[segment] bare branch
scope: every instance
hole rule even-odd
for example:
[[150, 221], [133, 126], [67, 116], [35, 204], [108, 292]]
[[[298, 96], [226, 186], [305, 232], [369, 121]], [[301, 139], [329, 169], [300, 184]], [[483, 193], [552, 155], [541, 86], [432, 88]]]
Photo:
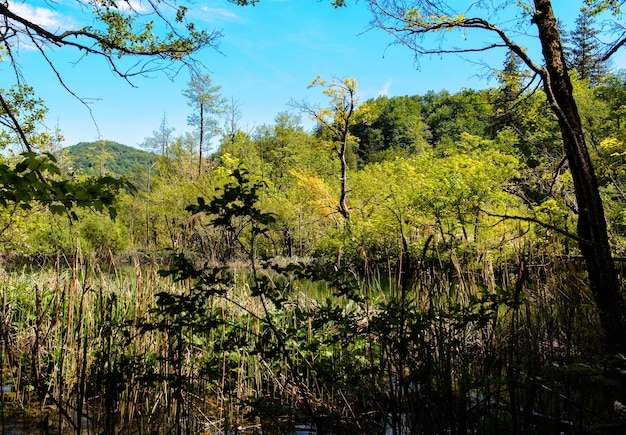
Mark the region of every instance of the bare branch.
[[5, 113], [10, 119], [13, 125], [11, 126], [13, 130], [17, 133], [26, 149], [30, 152], [34, 151], [33, 150], [27, 137], [20, 123], [14, 114], [12, 110], [9, 105], [4, 98], [4, 97], [0, 91], [0, 105]]
[[32, 37], [32, 41], [36, 46], [40, 53], [46, 61], [50, 67], [57, 78], [62, 87], [71, 95], [78, 100], [81, 104], [85, 106], [88, 111], [89, 115], [93, 122], [99, 137], [100, 135], [99, 128], [94, 116], [91, 108], [87, 102], [82, 98], [77, 95], [65, 82], [53, 63], [47, 55], [45, 51], [37, 41]]
[[[4, 35], [0, 36], [0, 40], [10, 53], [11, 47], [9, 40], [24, 33], [42, 53], [49, 45], [59, 47], [71, 47], [85, 54], [93, 54], [105, 58], [116, 75], [125, 78], [144, 74], [164, 67], [146, 69], [142, 68], [135, 72], [130, 70], [122, 71], [118, 69], [117, 62], [121, 57], [129, 56], [142, 58], [152, 62], [156, 59], [169, 62], [180, 61], [189, 62], [186, 58], [195, 52], [207, 46], [215, 47], [221, 33], [217, 31], [210, 33], [195, 30], [193, 26], [181, 23], [181, 27], [185, 27], [187, 34], [184, 35], [174, 27], [172, 20], [168, 19], [153, 1], [148, 1], [152, 8], [150, 12], [143, 15], [133, 9], [129, 1], [128, 10], [133, 13], [133, 17], [105, 9], [93, 9], [98, 21], [106, 26], [104, 32], [91, 27], [68, 30], [58, 33], [53, 32], [34, 22], [10, 10], [8, 3], [0, 2], [0, 14], [4, 22]], [[158, 38], [150, 31], [152, 24], [149, 20], [138, 27], [135, 18], [151, 15], [156, 15], [169, 30], [163, 39]], [[119, 37], [119, 32], [128, 33], [128, 37]], [[133, 29], [139, 27], [139, 31]]]
[[[458, 14], [454, 11], [443, 7], [446, 2], [422, 1], [420, 8], [426, 8], [423, 16], [434, 17], [420, 21], [412, 20], [407, 12], [411, 9], [406, 7], [402, 1], [384, 0], [368, 0], [369, 7], [373, 14], [375, 20], [370, 24], [394, 35], [400, 44], [405, 45], [419, 55], [444, 54], [459, 54], [475, 52], [481, 52], [496, 48], [508, 48], [513, 52], [533, 71], [544, 78], [546, 73], [544, 68], [534, 62], [523, 47], [513, 41], [505, 31], [496, 25], [482, 18], [464, 18], [464, 14]], [[427, 48], [421, 42], [420, 38], [428, 34], [440, 34], [443, 43], [445, 32], [452, 29], [467, 30], [481, 30], [498, 37], [502, 43], [486, 43], [482, 46], [467, 48], [454, 47], [446, 49], [441, 48]], [[388, 25], [388, 21], [397, 25]]]
[[[185, 22], [185, 7], [179, 7], [166, 1], [145, 0], [141, 8], [136, 8], [130, 0], [115, 2], [92, 0], [77, 0], [78, 6], [83, 8], [84, 12], [93, 16], [95, 24], [77, 29], [53, 29], [31, 18], [10, 1], [2, 0], [0, 4], [0, 47], [15, 72], [14, 83], [26, 84], [16, 53], [22, 48], [35, 49], [49, 66], [61, 87], [86, 107], [97, 130], [98, 126], [89, 103], [72, 90], [55, 64], [53, 53], [58, 48], [74, 49], [79, 55], [76, 64], [90, 54], [102, 58], [114, 74], [133, 86], [131, 79], [137, 76], [144, 76], [157, 71], [166, 72], [170, 77], [176, 75], [184, 66], [196, 71], [196, 62], [190, 55], [205, 47], [215, 47], [221, 33], [196, 30], [193, 24]], [[11, 113], [7, 112], [7, 122], [10, 128], [15, 131], [26, 148], [31, 149], [23, 129], [18, 129], [19, 119], [8, 119]], [[164, 29], [157, 33], [152, 31], [154, 17]], [[136, 58], [135, 64], [122, 63], [121, 58]], [[49, 5], [52, 9], [58, 5], [52, 1]]]
[[623, 36], [623, 37], [614, 43], [612, 45], [606, 53], [602, 56], [600, 60], [603, 62], [606, 61], [614, 54], [625, 44], [626, 44], [626, 36]]
[[577, 235], [576, 235], [556, 226], [539, 220], [533, 217], [513, 215], [503, 215], [489, 212], [481, 208], [480, 211], [488, 216], [500, 218], [506, 220], [517, 220], [527, 222], [534, 223], [543, 227], [554, 231], [562, 235], [575, 240], [580, 243], [584, 241]]

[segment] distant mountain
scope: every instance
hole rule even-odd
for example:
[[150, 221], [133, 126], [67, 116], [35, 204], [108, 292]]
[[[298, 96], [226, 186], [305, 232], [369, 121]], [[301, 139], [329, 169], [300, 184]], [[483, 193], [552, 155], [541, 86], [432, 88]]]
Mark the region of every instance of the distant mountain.
[[76, 173], [91, 175], [112, 175], [118, 177], [122, 176], [132, 178], [143, 172], [147, 171], [150, 165], [157, 159], [155, 154], [144, 151], [112, 141], [97, 141], [95, 142], [81, 142], [77, 144], [63, 149], [63, 158], [66, 162], [65, 166], [72, 171]]

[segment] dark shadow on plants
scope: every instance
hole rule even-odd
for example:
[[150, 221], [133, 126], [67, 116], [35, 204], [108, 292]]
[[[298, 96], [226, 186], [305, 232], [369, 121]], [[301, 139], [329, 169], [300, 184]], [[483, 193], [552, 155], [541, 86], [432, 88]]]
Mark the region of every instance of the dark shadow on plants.
[[[187, 210], [207, 216], [212, 225], [230, 233], [247, 259], [247, 268], [237, 271], [226, 264], [204, 264], [183, 253], [175, 256], [169, 269], [161, 273], [176, 285], [172, 291], [158, 292], [156, 306], [141, 326], [144, 333], [159, 333], [165, 350], [158, 355], [144, 379], [171, 399], [162, 411], [173, 416], [167, 423], [170, 431], [189, 432], [199, 428], [199, 408], [225, 432], [239, 426], [256, 428], [264, 433], [292, 433], [299, 424], [315, 427], [315, 433], [391, 433], [395, 434], [444, 433], [570, 433], [593, 430], [609, 421], [615, 428], [621, 424], [620, 416], [607, 410], [623, 359], [612, 362], [599, 358], [593, 343], [599, 328], [591, 297], [579, 289], [580, 272], [566, 268], [572, 266], [525, 255], [508, 264], [502, 264], [498, 272], [460, 268], [460, 264], [443, 267], [443, 261], [425, 262], [427, 244], [419, 262], [407, 254], [400, 279], [384, 282], [371, 275], [365, 282], [346, 269], [316, 261], [289, 263], [263, 258], [257, 253], [275, 219], [258, 205], [262, 184], [253, 182], [242, 167], [233, 171], [232, 180], [213, 200], [200, 199]], [[297, 289], [304, 283], [316, 283], [327, 288], [324, 298], [308, 298]]]

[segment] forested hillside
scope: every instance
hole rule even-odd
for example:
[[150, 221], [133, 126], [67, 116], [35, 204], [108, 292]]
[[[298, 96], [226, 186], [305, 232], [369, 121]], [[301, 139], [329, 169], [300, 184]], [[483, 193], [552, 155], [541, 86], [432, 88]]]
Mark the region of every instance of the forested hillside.
[[87, 175], [109, 175], [117, 177], [130, 177], [134, 175], [138, 172], [146, 172], [156, 159], [154, 154], [125, 145], [109, 141], [99, 141], [95, 142], [82, 142], [65, 148], [61, 153], [66, 165], [74, 171], [80, 174]]

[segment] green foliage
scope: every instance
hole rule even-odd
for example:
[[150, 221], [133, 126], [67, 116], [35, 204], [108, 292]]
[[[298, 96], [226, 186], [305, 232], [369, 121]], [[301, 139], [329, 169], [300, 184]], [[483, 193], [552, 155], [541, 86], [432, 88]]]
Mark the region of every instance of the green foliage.
[[192, 108], [192, 112], [187, 119], [188, 125], [196, 127], [194, 134], [197, 138], [198, 162], [198, 175], [200, 176], [204, 171], [204, 161], [203, 163], [205, 149], [210, 140], [219, 133], [219, 128], [217, 118], [225, 112], [226, 101], [219, 93], [221, 86], [217, 85], [213, 85], [210, 75], [201, 75], [194, 73], [187, 85], [187, 88], [183, 91], [183, 95], [187, 98], [188, 105]]
[[47, 145], [52, 141], [51, 135], [40, 133], [40, 124], [44, 120], [48, 109], [44, 106], [43, 101], [35, 96], [34, 89], [29, 86], [20, 84], [12, 86], [9, 90], [0, 89], [1, 104], [0, 107], [0, 117], [2, 126], [0, 130], [0, 148], [9, 148], [26, 140], [38, 149]]
[[110, 141], [98, 141], [96, 142], [81, 142], [77, 144], [66, 148], [62, 150], [61, 162], [70, 167], [70, 171], [74, 172], [78, 174], [95, 176], [99, 175], [103, 172], [115, 177], [125, 177], [130, 178], [139, 171], [147, 171], [147, 168], [155, 161], [155, 155], [138, 149]]
[[[364, 286], [350, 271], [320, 263], [294, 263], [281, 266], [277, 261], [258, 263], [254, 256], [249, 256], [248, 278], [238, 285], [232, 270], [221, 266], [198, 266], [181, 254], [165, 274], [184, 284], [184, 292], [164, 292], [157, 295], [156, 321], [143, 323], [144, 333], [160, 332], [170, 335], [174, 351], [166, 357], [171, 374], [156, 374], [174, 388], [174, 398], [184, 409], [192, 405], [175, 391], [195, 389], [195, 377], [184, 372], [194, 366], [224, 394], [248, 408], [247, 416], [258, 420], [267, 429], [286, 431], [288, 426], [301, 421], [313, 424], [319, 432], [361, 433], [385, 426], [399, 432], [437, 431], [443, 428], [477, 429], [496, 434], [508, 425], [528, 431], [536, 431], [541, 423], [525, 418], [525, 408], [539, 406], [546, 423], [567, 410], [561, 390], [572, 394], [573, 383], [560, 380], [560, 364], [554, 364], [551, 356], [536, 351], [546, 343], [554, 343], [560, 333], [549, 326], [554, 316], [565, 316], [578, 322], [590, 319], [583, 311], [566, 313], [565, 305], [556, 307], [541, 291], [545, 277], [530, 278], [523, 259], [519, 269], [505, 272], [514, 281], [504, 286], [472, 276], [471, 270], [422, 268], [398, 282], [375, 281], [378, 290]], [[233, 222], [246, 221], [261, 228], [250, 235], [265, 235], [274, 221], [257, 208], [258, 190], [249, 185], [246, 171], [237, 168], [233, 173], [234, 181], [209, 202], [201, 200], [189, 210], [211, 214], [215, 225], [234, 228]], [[492, 186], [512, 176], [516, 163], [496, 154], [493, 143], [468, 137], [465, 159], [481, 157], [499, 162], [501, 174], [494, 170], [480, 180], [481, 188], [489, 190], [487, 179], [494, 178]], [[607, 370], [582, 364], [567, 364], [567, 375], [596, 385], [610, 385], [613, 379]], [[309, 303], [298, 296], [294, 286], [322, 279], [333, 293]], [[231, 290], [236, 285], [250, 290], [245, 304]], [[450, 158], [449, 169], [464, 171], [464, 163]], [[494, 406], [507, 408], [506, 417], [497, 417], [491, 400], [497, 398]], [[396, 168], [413, 169], [416, 178], [423, 170], [396, 161]], [[577, 284], [555, 284], [568, 295]], [[211, 351], [200, 356], [201, 343], [211, 343]], [[591, 343], [582, 332], [579, 343]], [[471, 187], [462, 193], [471, 197]], [[542, 334], [534, 334], [535, 328], [541, 328]], [[528, 358], [528, 351], [540, 359]], [[252, 395], [242, 392], [252, 387]], [[441, 175], [451, 177], [451, 170]], [[406, 179], [406, 172], [396, 176]], [[484, 405], [474, 406], [476, 399]], [[425, 408], [420, 403], [434, 404]]]
[[32, 152], [21, 153], [21, 159], [14, 165], [0, 164], [0, 205], [5, 207], [14, 206], [29, 210], [35, 203], [46, 205], [53, 214], [63, 214], [68, 213], [76, 219], [75, 207], [87, 207], [99, 212], [107, 211], [113, 219], [117, 213], [114, 207], [115, 198], [119, 191], [125, 188], [133, 189], [132, 185], [123, 180], [110, 177], [77, 179], [64, 179], [60, 177], [60, 171], [53, 156], [47, 153], [39, 155]]
[[[226, 432], [240, 425], [258, 424], [265, 433], [293, 431], [296, 423], [314, 425], [319, 433], [379, 433], [383, 428], [401, 433], [479, 432], [483, 433], [560, 431], [564, 420], [583, 430], [593, 426], [593, 415], [610, 422], [619, 419], [607, 411], [615, 399], [614, 373], [621, 365], [600, 359], [597, 314], [588, 292], [579, 288], [583, 276], [576, 262], [564, 262], [561, 236], [536, 220], [563, 229], [571, 228], [573, 214], [567, 201], [572, 179], [565, 167], [551, 174], [552, 118], [532, 124], [521, 110], [511, 124], [476, 123], [483, 136], [440, 126], [445, 136], [424, 149], [398, 156], [386, 152], [351, 173], [349, 229], [337, 219], [338, 163], [320, 139], [304, 132], [294, 117], [278, 116], [275, 124], [224, 141], [217, 158], [207, 163], [211, 170], [198, 178], [181, 139], [173, 153], [158, 158], [138, 196], [125, 196], [115, 225], [90, 213], [68, 231], [51, 221], [44, 207], [31, 208], [38, 234], [72, 253], [77, 236], [82, 248], [124, 249], [130, 241], [151, 250], [172, 249], [171, 261], [157, 283], [154, 270], [144, 274], [136, 264], [137, 281], [107, 294], [103, 284], [84, 283], [86, 289], [104, 288], [100, 299], [91, 300], [96, 291], [84, 291], [85, 307], [95, 307], [97, 324], [81, 344], [97, 346], [85, 360], [84, 384], [92, 403], [115, 417], [117, 407], [136, 410], [144, 427], [199, 433], [195, 412], [200, 412]], [[617, 241], [624, 212], [615, 198], [623, 164], [620, 130], [602, 139], [596, 157], [606, 199], [615, 206], [609, 215]], [[407, 133], [407, 117], [421, 120], [421, 98], [399, 99], [396, 105], [375, 99], [369, 109], [382, 131]], [[11, 321], [34, 329], [36, 314], [18, 319], [18, 311], [36, 311], [35, 305], [15, 302], [15, 311], [5, 307]], [[526, 186], [531, 168], [546, 195], [531, 201], [516, 189]], [[5, 212], [20, 232], [30, 231], [22, 213]], [[120, 432], [124, 419], [102, 417], [97, 424], [110, 424], [109, 433]], [[141, 308], [124, 292], [139, 288], [143, 297], [150, 301]], [[65, 379], [57, 368], [42, 370], [44, 379]], [[541, 111], [540, 97], [525, 97], [522, 104]], [[25, 372], [31, 367], [31, 349], [19, 359]], [[301, 261], [266, 257], [295, 254], [311, 258]], [[72, 349], [69, 360], [81, 362], [83, 348]], [[44, 356], [55, 367], [61, 357], [58, 351]], [[506, 215], [532, 216], [535, 221], [507, 219]], [[591, 108], [596, 92], [583, 92]], [[546, 127], [529, 139], [533, 126]], [[528, 149], [538, 158], [530, 167]], [[71, 315], [84, 312], [77, 304]], [[494, 95], [480, 94], [488, 103]]]
[[263, 151], [259, 149], [259, 146], [249, 134], [239, 131], [232, 136], [226, 141], [221, 144], [218, 151], [214, 154], [215, 160], [221, 160], [227, 170], [231, 170], [240, 164], [243, 165], [255, 174], [260, 175], [267, 167], [264, 162]]
[[[90, 209], [100, 214], [105, 213], [113, 220], [117, 214], [116, 201], [119, 194], [124, 191], [134, 192], [134, 186], [123, 178], [84, 176], [75, 176], [66, 172], [53, 153], [48, 151], [54, 149], [53, 138], [47, 133], [39, 133], [39, 123], [43, 121], [47, 110], [40, 100], [36, 99], [31, 88], [20, 86], [8, 92], [2, 91], [2, 116], [7, 118], [2, 124], [10, 129], [2, 129], [3, 145], [20, 143], [28, 150], [18, 155], [3, 159], [0, 163], [0, 205], [3, 209], [4, 225], [0, 231], [5, 234], [8, 246], [17, 245], [20, 241], [27, 242], [19, 247], [19, 253], [30, 253], [30, 249], [47, 251], [52, 247], [57, 247], [62, 245], [66, 248], [73, 243], [57, 242], [62, 238], [42, 236], [42, 240], [51, 241], [42, 243], [34, 237], [27, 237], [22, 233], [24, 228], [30, 228], [31, 233], [41, 235], [50, 233], [38, 220], [67, 215], [73, 220], [78, 220], [78, 209]], [[31, 213], [28, 217], [24, 212]]]
[[[39, 128], [45, 117], [46, 109], [30, 87], [22, 83], [23, 78], [16, 60], [23, 44], [13, 44], [16, 38], [27, 35], [30, 42], [50, 65], [63, 87], [69, 89], [46, 53], [48, 47], [64, 47], [103, 58], [114, 73], [126, 79], [160, 69], [166, 69], [169, 62], [184, 60], [196, 51], [215, 42], [218, 34], [196, 29], [186, 18], [187, 6], [175, 6], [167, 14], [155, 3], [139, 8], [133, 7], [129, 2], [119, 5], [115, 2], [79, 2], [79, 6], [91, 14], [91, 25], [80, 28], [48, 29], [13, 5], [0, 4], [0, 14], [4, 19], [9, 37], [0, 39], [0, 52], [10, 54], [6, 59], [14, 71], [18, 83], [9, 89], [0, 89], [1, 147], [22, 147], [26, 152], [21, 155], [21, 160], [0, 166], [0, 205], [14, 208], [31, 209], [34, 203], [42, 204], [54, 215], [66, 213], [76, 219], [75, 207], [87, 207], [99, 212], [106, 211], [112, 219], [116, 214], [114, 203], [115, 196], [124, 189], [134, 190], [126, 180], [105, 176], [104, 163], [112, 156], [101, 150], [98, 154], [98, 178], [91, 176], [80, 179], [65, 174], [48, 151], [60, 142], [60, 136], [41, 132]], [[130, 68], [120, 67], [120, 59], [133, 56], [137, 61]], [[121, 172], [125, 168], [115, 168]]]
[[[274, 125], [263, 125], [257, 128], [253, 136], [253, 140], [262, 165], [262, 171], [265, 180], [270, 180], [282, 189], [286, 188], [290, 185], [289, 171], [295, 168], [322, 162], [322, 156], [316, 153], [317, 150], [310, 135], [306, 133], [301, 125], [301, 117], [284, 111], [276, 116]], [[246, 163], [246, 167], [251, 168], [250, 164]]]
[[[308, 336], [298, 325], [315, 315], [307, 310], [288, 308], [285, 304], [289, 301], [288, 293], [294, 278], [319, 280], [325, 278], [332, 282], [338, 297], [358, 298], [356, 282], [350, 275], [322, 268], [307, 268], [300, 264], [289, 264], [285, 266], [270, 262], [258, 263], [254, 248], [259, 237], [268, 235], [269, 227], [276, 222], [272, 214], [261, 211], [258, 204], [261, 183], [251, 183], [246, 170], [237, 167], [231, 175], [234, 180], [228, 184], [209, 202], [200, 197], [197, 204], [187, 207], [190, 212], [210, 215], [212, 224], [235, 234], [235, 239], [242, 244], [248, 253], [251, 268], [250, 296], [259, 300], [262, 310], [257, 312], [242, 307], [241, 322], [227, 322], [222, 309], [213, 309], [217, 297], [230, 300], [228, 294], [233, 278], [224, 266], [198, 268], [183, 255], [178, 255], [170, 270], [163, 272], [163, 276], [172, 276], [177, 281], [190, 281], [189, 291], [179, 295], [164, 292], [157, 295], [157, 313], [164, 321], [144, 325], [145, 330], [170, 330], [174, 325], [176, 331], [184, 332], [184, 337], [189, 337], [188, 331], [198, 337], [223, 330], [231, 340], [238, 340], [249, 321], [258, 321], [260, 331], [248, 340], [238, 342], [234, 348], [232, 341], [223, 343], [224, 348], [216, 349], [213, 357], [202, 362], [206, 376], [219, 377], [224, 355], [233, 371], [249, 355], [255, 355], [265, 361], [272, 370], [287, 370], [290, 380], [303, 394], [305, 386], [298, 383], [298, 378], [311, 368], [324, 377], [337, 380], [349, 373], [354, 376], [354, 367], [346, 364], [341, 372], [326, 365], [332, 361], [307, 361], [315, 355], [330, 353], [337, 343], [332, 337], [336, 332], [334, 325], [339, 322], [350, 324], [340, 311], [330, 304], [319, 309], [319, 325], [315, 327], [316, 338], [310, 344]], [[318, 411], [313, 411], [312, 404], [306, 404], [309, 415], [315, 417]], [[250, 401], [257, 413], [266, 408]], [[181, 364], [181, 360], [173, 360], [173, 364]]]
[[240, 167], [234, 170], [231, 176], [236, 180], [224, 186], [221, 195], [213, 199], [207, 204], [204, 198], [199, 197], [197, 205], [188, 205], [187, 210], [193, 213], [204, 213], [210, 215], [212, 224], [223, 228], [234, 233], [236, 241], [243, 242], [239, 235], [246, 229], [250, 230], [249, 254], [254, 256], [254, 242], [258, 236], [266, 234], [266, 227], [275, 220], [271, 213], [264, 212], [258, 207], [257, 203], [263, 183], [251, 183], [248, 171]]
[[587, 8], [583, 7], [580, 12], [576, 20], [576, 28], [570, 34], [569, 40], [572, 46], [566, 53], [569, 68], [576, 70], [581, 79], [589, 81], [591, 85], [596, 85], [599, 81], [608, 71], [608, 67], [606, 63], [602, 58], [603, 54], [598, 38], [600, 31], [594, 27], [594, 20], [592, 15]]
[[590, 7], [589, 13], [594, 16], [598, 14], [603, 11], [607, 10], [615, 15], [619, 15], [621, 12], [622, 2], [617, 0], [585, 0], [585, 4]]
[[[318, 433], [520, 433], [595, 432], [594, 423], [622, 418], [609, 412], [618, 394], [615, 374], [624, 369], [623, 358], [602, 358], [597, 309], [589, 292], [579, 284], [586, 278], [563, 235], [573, 228], [577, 211], [570, 172], [564, 162], [558, 125], [541, 92], [531, 92], [529, 75], [509, 56], [496, 89], [404, 97], [380, 97], [356, 107], [356, 80], [313, 81], [329, 99], [329, 105], [313, 112], [321, 126], [311, 134], [304, 131], [297, 116], [284, 113], [250, 134], [234, 129], [222, 138], [219, 151], [196, 171], [203, 139], [218, 131], [201, 120], [202, 88], [212, 95], [217, 91], [206, 81], [188, 92], [196, 115], [192, 123], [209, 131], [174, 139], [161, 148], [163, 155], [137, 161], [144, 172], [136, 197], [120, 193], [131, 186], [116, 178], [70, 177], [51, 154], [30, 152], [0, 162], [0, 221], [4, 250], [73, 253], [71, 272], [36, 284], [10, 282], [2, 269], [5, 358], [11, 378], [27, 380], [18, 388], [54, 397], [58, 408], [78, 414], [102, 412], [89, 420], [101, 433], [126, 433], [131, 431], [200, 433], [208, 420], [225, 434], [250, 422], [265, 432], [293, 433], [296, 422], [315, 426]], [[615, 253], [626, 252], [624, 81], [619, 73], [593, 83], [572, 76], [578, 107], [590, 138]], [[157, 280], [155, 266], [146, 271], [136, 257], [133, 281], [117, 286], [107, 283], [99, 262], [95, 282], [80, 275], [80, 252], [118, 252], [131, 246], [155, 254], [152, 261], [169, 261]], [[129, 43], [116, 50], [114, 36], [102, 30], [104, 49], [113, 54], [150, 48], [140, 44], [150, 27], [142, 21], [135, 37], [127, 33], [137, 22], [111, 13], [101, 17]], [[104, 141], [73, 147], [94, 152], [97, 172], [119, 174], [132, 168], [113, 169], [115, 160], [132, 161], [130, 150]], [[23, 107], [22, 124], [34, 126], [44, 113], [28, 88], [11, 91], [10, 107]], [[406, 16], [418, 24], [459, 25], [463, 15], [425, 17], [412, 10]], [[46, 149], [53, 141], [33, 128], [28, 139]], [[347, 192], [350, 200], [350, 224], [337, 213]], [[16, 131], [8, 131], [5, 142], [16, 143]], [[351, 172], [350, 188], [345, 184], [347, 167]], [[81, 218], [69, 225], [63, 215]], [[89, 206], [99, 214], [78, 210]]]
[[129, 247], [129, 241], [126, 227], [118, 220], [112, 221], [108, 220], [105, 216], [94, 214], [87, 214], [82, 217], [75, 230], [81, 238], [81, 248], [88, 252], [95, 252], [96, 254], [113, 255], [120, 253]]
[[357, 113], [355, 124], [350, 129], [351, 133], [358, 139], [359, 145], [357, 152], [362, 164], [379, 161], [384, 158], [388, 152], [395, 152], [406, 156], [423, 151], [427, 148], [430, 137], [430, 132], [422, 117], [422, 108], [420, 99], [416, 97], [388, 97], [383, 96], [368, 101], [361, 105]]
[[309, 85], [309, 88], [320, 87], [324, 95], [329, 98], [328, 105], [324, 107], [301, 104], [300, 108], [308, 114], [318, 125], [318, 135], [322, 140], [327, 141], [340, 163], [341, 168], [340, 175], [340, 191], [337, 211], [346, 222], [351, 214], [347, 203], [348, 187], [348, 171], [350, 151], [355, 144], [350, 134], [350, 128], [354, 123], [359, 104], [359, 97], [357, 91], [358, 80], [352, 77], [341, 78], [333, 77], [330, 82], [318, 75]]
[[596, 110], [595, 113], [602, 118], [603, 129], [593, 130], [593, 134], [598, 134], [600, 138], [593, 138], [596, 144], [602, 139], [608, 135], [612, 135], [622, 140], [626, 139], [624, 135], [624, 117], [626, 114], [626, 84], [626, 71], [621, 70], [605, 76], [600, 84], [593, 89], [593, 101], [601, 107], [600, 110]]
[[411, 159], [397, 159], [367, 166], [354, 177], [355, 208], [361, 212], [354, 220], [352, 228], [365, 252], [383, 256], [396, 255], [410, 248], [417, 255], [432, 236], [442, 244], [440, 250], [452, 248], [459, 249], [457, 242], [480, 244], [487, 251], [502, 235], [500, 231], [488, 230], [491, 225], [490, 218], [481, 213], [486, 210], [493, 211], [505, 209], [518, 203], [514, 198], [502, 192], [501, 188], [517, 176], [520, 163], [518, 159], [500, 149], [502, 142], [485, 140], [464, 134], [463, 142], [447, 152], [442, 148], [439, 152], [425, 152]]
[[454, 95], [444, 90], [438, 93], [430, 91], [421, 97], [421, 103], [423, 112], [422, 116], [431, 134], [430, 143], [435, 146], [439, 143], [446, 141], [456, 142], [463, 132], [482, 137], [489, 137], [488, 131], [490, 116], [492, 112], [489, 96], [489, 90], [476, 91], [469, 89], [465, 89]]
[[127, 14], [116, 9], [112, 9], [106, 4], [93, 4], [93, 12], [97, 24], [80, 29], [80, 34], [86, 35], [97, 42], [98, 51], [104, 55], [108, 55], [120, 58], [127, 55], [140, 56], [154, 56], [159, 55], [174, 60], [179, 60], [191, 54], [203, 46], [212, 44], [215, 36], [203, 30], [196, 30], [193, 23], [185, 23], [187, 7], [178, 6], [174, 22], [181, 28], [176, 32], [169, 32], [160, 37], [154, 32], [155, 21], [146, 20], [143, 15]]

